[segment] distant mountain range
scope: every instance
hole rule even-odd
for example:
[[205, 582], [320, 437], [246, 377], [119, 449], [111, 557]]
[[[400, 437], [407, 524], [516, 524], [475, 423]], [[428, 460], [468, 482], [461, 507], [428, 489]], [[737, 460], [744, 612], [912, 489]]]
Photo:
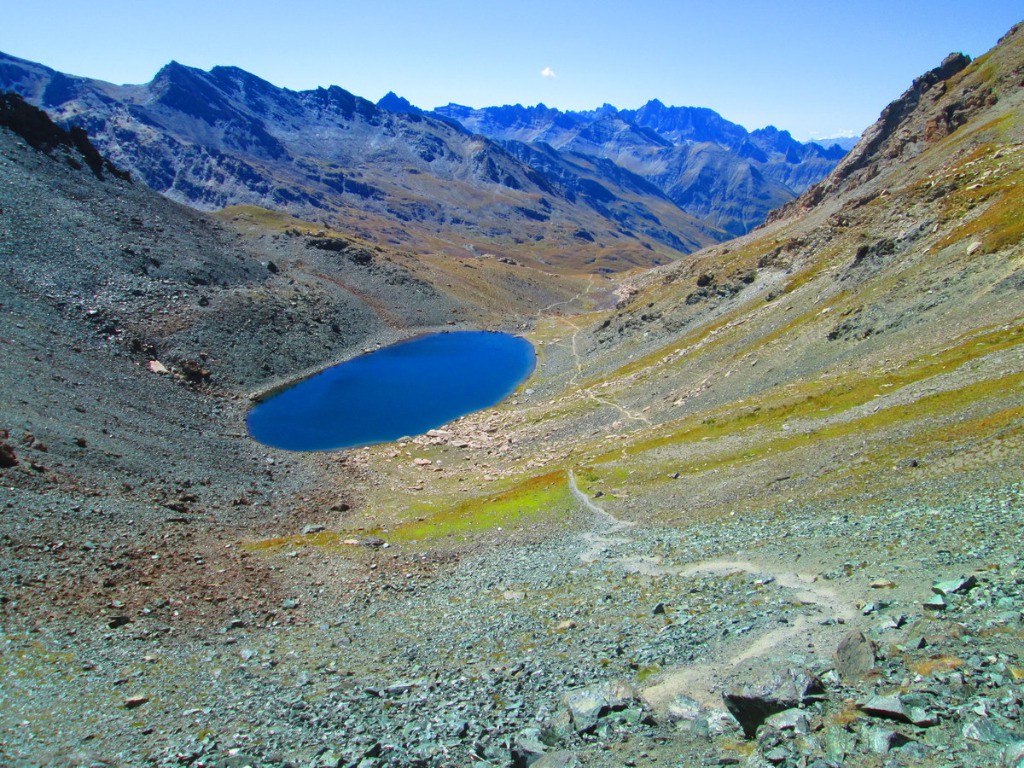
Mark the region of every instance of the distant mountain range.
[[[428, 114], [454, 120], [469, 130], [502, 142], [508, 150], [522, 157], [515, 144], [545, 144], [561, 152], [607, 159], [652, 183], [684, 210], [732, 235], [741, 235], [763, 222], [767, 213], [825, 176], [847, 152], [840, 147], [798, 142], [788, 133], [771, 126], [750, 132], [707, 108], [666, 106], [656, 99], [635, 110], [620, 110], [610, 105], [586, 112], [563, 112], [541, 104], [534, 107], [510, 106], [473, 109], [451, 103]], [[379, 104], [398, 111], [407, 102], [389, 93]]]
[[350, 228], [355, 233], [414, 250], [483, 250], [597, 271], [616, 271], [663, 262], [750, 230], [764, 221], [769, 211], [791, 200], [825, 176], [845, 154], [844, 149], [797, 142], [786, 132], [770, 127], [750, 132], [705, 108], [668, 107], [655, 100], [636, 110], [619, 110], [609, 105], [590, 112], [564, 112], [541, 105], [474, 108], [451, 105], [427, 113], [392, 93], [374, 104], [336, 86], [298, 92], [280, 88], [235, 67], [216, 67], [207, 72], [171, 62], [145, 85], [118, 85], [64, 74], [43, 66], [0, 53], [0, 90], [16, 91], [65, 126], [82, 126], [105, 155], [166, 196], [205, 211], [248, 203]]

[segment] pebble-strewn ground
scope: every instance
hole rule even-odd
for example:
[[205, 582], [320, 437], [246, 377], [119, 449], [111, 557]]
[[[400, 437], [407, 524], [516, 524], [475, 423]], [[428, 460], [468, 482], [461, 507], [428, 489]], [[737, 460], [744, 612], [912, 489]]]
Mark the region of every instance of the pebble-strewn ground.
[[[9, 761], [26, 754], [40, 761], [59, 746], [99, 764], [216, 765], [525, 765], [544, 752], [544, 765], [686, 765], [712, 764], [839, 765], [1011, 765], [1024, 740], [1019, 728], [1024, 661], [1021, 657], [1023, 572], [1018, 542], [1024, 495], [1015, 485], [935, 506], [894, 504], [868, 511], [859, 508], [811, 509], [669, 530], [633, 525], [609, 531], [609, 520], [580, 509], [576, 531], [543, 542], [515, 541], [453, 564], [424, 565], [414, 556], [378, 546], [346, 577], [354, 584], [347, 598], [318, 595], [314, 585], [301, 585], [261, 616], [180, 627], [170, 606], [156, 601], [115, 626], [116, 609], [88, 621], [61, 615], [7, 629], [4, 639], [4, 740]], [[745, 742], [721, 695], [768, 680], [756, 694], [768, 711], [786, 709]], [[295, 572], [304, 559], [315, 574], [326, 575], [332, 558], [309, 545], [268, 556], [264, 567]], [[819, 679], [823, 694], [776, 704], [773, 678], [798, 672]], [[837, 659], [836, 649], [855, 638], [853, 657]], [[943, 589], [945, 607], [929, 605]]]

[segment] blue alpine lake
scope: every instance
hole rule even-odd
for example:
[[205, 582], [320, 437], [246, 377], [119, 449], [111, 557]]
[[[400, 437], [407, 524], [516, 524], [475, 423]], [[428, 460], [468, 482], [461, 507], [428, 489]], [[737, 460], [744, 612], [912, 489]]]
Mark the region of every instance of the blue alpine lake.
[[463, 415], [495, 405], [513, 392], [533, 371], [537, 361], [532, 345], [520, 337], [497, 332], [465, 331], [431, 334], [389, 346], [326, 369], [256, 404], [246, 416], [250, 436], [266, 445], [291, 451], [320, 451], [369, 445], [425, 433]]

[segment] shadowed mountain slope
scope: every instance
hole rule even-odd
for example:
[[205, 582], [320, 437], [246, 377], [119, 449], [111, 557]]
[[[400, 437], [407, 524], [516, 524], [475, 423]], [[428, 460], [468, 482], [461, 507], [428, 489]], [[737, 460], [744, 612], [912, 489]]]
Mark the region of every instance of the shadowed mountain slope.
[[[336, 224], [354, 232], [426, 253], [440, 250], [452, 254], [475, 248], [501, 255], [535, 258], [570, 269], [589, 263], [588, 271], [620, 271], [667, 261], [726, 236], [723, 232], [690, 216], [661, 196], [618, 188], [616, 180], [592, 169], [586, 180], [604, 199], [596, 206], [591, 197], [577, 200], [574, 190], [518, 161], [494, 142], [469, 133], [451, 121], [387, 111], [336, 86], [301, 92], [279, 88], [235, 67], [215, 67], [209, 73], [171, 62], [146, 85], [121, 86], [66, 75], [37, 64], [0, 54], [0, 87], [15, 90], [62, 124], [84, 127], [100, 150], [152, 188], [180, 202], [206, 211], [239, 204], [256, 205]], [[590, 232], [595, 240], [581, 241], [576, 232]]]
[[[826, 149], [814, 143], [803, 144], [772, 126], [751, 132], [706, 108], [668, 107], [654, 99], [637, 110], [619, 110], [609, 104], [590, 112], [564, 112], [541, 105], [526, 108], [520, 105], [474, 109], [453, 104], [437, 109], [432, 113], [458, 122], [470, 130], [503, 141], [547, 144], [559, 150], [606, 159], [645, 178], [687, 212], [737, 236], [764, 222], [769, 211], [791, 200], [829, 172], [846, 152], [835, 146]], [[390, 104], [400, 110], [408, 110], [407, 102], [391, 94]]]

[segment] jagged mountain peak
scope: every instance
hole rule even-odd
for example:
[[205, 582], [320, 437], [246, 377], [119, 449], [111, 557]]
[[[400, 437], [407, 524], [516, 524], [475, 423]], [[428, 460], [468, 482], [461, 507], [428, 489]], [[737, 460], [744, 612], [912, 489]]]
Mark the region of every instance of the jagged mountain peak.
[[158, 70], [151, 81], [152, 85], [169, 82], [176, 83], [189, 83], [197, 79], [201, 79], [207, 74], [205, 71], [182, 64], [176, 60], [172, 60]]
[[355, 95], [337, 85], [331, 85], [326, 88], [319, 87], [311, 91], [304, 91], [299, 94], [307, 103], [314, 104], [321, 109], [338, 113], [348, 120], [353, 119], [357, 116], [371, 120], [380, 114], [380, 109], [372, 102], [366, 99]]
[[397, 114], [423, 114], [423, 110], [411, 103], [408, 99], [398, 96], [394, 91], [390, 91], [376, 103], [377, 107], [384, 109]]
[[[14, 62], [0, 74], [0, 88], [9, 84], [39, 105], [48, 89], [62, 93], [58, 120], [87, 127], [103, 151], [150, 186], [179, 201], [207, 210], [235, 204], [253, 204], [315, 218], [351, 222], [369, 239], [385, 236], [390, 242], [435, 253], [449, 249], [464, 254], [467, 241], [485, 252], [542, 253], [543, 264], [589, 265], [588, 270], [616, 271], [663, 262], [725, 236], [710, 224], [700, 222], [605, 164], [561, 165], [555, 179], [528, 165], [485, 134], [443, 115], [391, 111], [335, 85], [297, 92], [278, 87], [236, 67], [216, 67], [207, 72], [171, 61], [148, 84], [124, 87], [85, 79], [67, 80], [58, 73]], [[502, 112], [502, 119], [530, 123], [538, 114], [561, 120], [558, 110], [514, 105]], [[383, 103], [405, 107], [395, 94]], [[455, 106], [460, 115], [471, 110]]]
[[549, 145], [557, 150], [609, 160], [631, 173], [643, 177], [690, 214], [703, 218], [733, 235], [739, 235], [762, 223], [771, 209], [788, 201], [824, 176], [842, 156], [842, 152], [796, 142], [789, 133], [772, 127], [750, 132], [706, 107], [668, 107], [654, 98], [637, 110], [621, 110], [607, 103], [591, 111], [565, 112], [540, 104], [532, 108], [518, 105], [473, 109], [452, 104], [434, 111], [436, 115], [459, 122], [468, 130], [499, 140]]
[[[39, 104], [54, 106], [56, 119], [85, 126], [103, 150], [151, 186], [176, 199], [205, 209], [246, 202], [308, 215], [315, 212], [370, 208], [378, 216], [396, 216], [413, 228], [428, 222], [512, 241], [517, 246], [542, 233], [515, 235], [516, 222], [531, 230], [554, 218], [566, 221], [566, 237], [579, 230], [608, 233], [622, 252], [649, 249], [652, 256], [628, 257], [630, 265], [649, 259], [660, 261], [654, 241], [677, 255], [714, 239], [743, 233], [762, 222], [769, 209], [791, 198], [830, 169], [828, 160], [766, 149], [742, 129], [707, 109], [667, 107], [653, 99], [644, 107], [648, 120], [608, 103], [590, 112], [563, 111], [544, 104], [475, 108], [454, 104], [426, 113], [391, 91], [377, 105], [336, 85], [298, 92], [278, 87], [235, 66], [216, 66], [208, 72], [171, 60], [146, 85], [120, 86], [67, 76], [12, 60], [0, 68], [0, 81]], [[500, 144], [517, 140], [575, 155], [553, 164], [546, 153], [523, 153]], [[682, 146], [689, 141], [707, 144], [699, 153]], [[495, 225], [476, 220], [487, 212], [502, 223]]]

